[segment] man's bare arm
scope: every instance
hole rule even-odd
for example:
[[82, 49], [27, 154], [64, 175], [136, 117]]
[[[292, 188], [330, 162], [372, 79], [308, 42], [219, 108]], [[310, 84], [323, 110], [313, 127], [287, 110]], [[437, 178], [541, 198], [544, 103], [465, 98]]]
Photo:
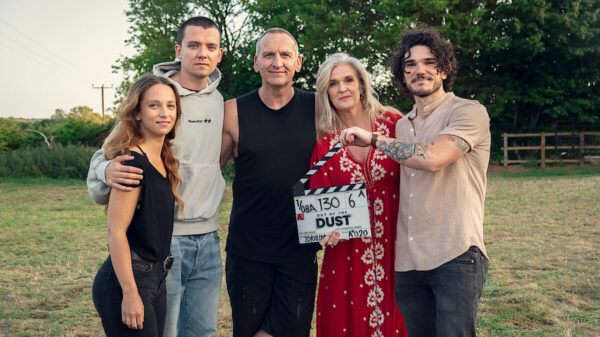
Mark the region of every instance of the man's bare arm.
[[237, 113], [237, 103], [235, 99], [227, 101], [224, 105], [224, 117], [221, 148], [220, 155], [220, 164], [222, 170], [232, 156], [237, 156], [237, 146], [239, 131], [239, 127]]
[[[458, 159], [470, 150], [468, 143], [460, 137], [452, 135], [439, 135], [433, 143], [412, 143], [402, 142], [396, 139], [383, 136], [379, 136], [376, 144], [377, 148], [399, 163], [407, 167], [429, 171], [436, 171], [450, 164]], [[346, 145], [369, 146], [372, 133], [356, 127], [344, 130], [341, 136], [342, 144]]]

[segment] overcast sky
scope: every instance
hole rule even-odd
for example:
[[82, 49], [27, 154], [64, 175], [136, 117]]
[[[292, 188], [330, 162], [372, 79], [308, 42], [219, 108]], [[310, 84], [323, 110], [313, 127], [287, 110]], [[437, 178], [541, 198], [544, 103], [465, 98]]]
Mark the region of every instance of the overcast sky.
[[[133, 55], [132, 47], [126, 47], [124, 41], [127, 37], [128, 24], [124, 12], [128, 4], [127, 0], [0, 0], [0, 96], [1, 100], [0, 117], [46, 118], [51, 116], [57, 108], [68, 110], [79, 105], [91, 106], [95, 112], [101, 112], [101, 95], [99, 89], [92, 89], [92, 85], [99, 86], [103, 84], [117, 86], [123, 77], [111, 72], [111, 67], [121, 55]], [[114, 100], [114, 89], [107, 89], [105, 93], [105, 108], [111, 107]]]

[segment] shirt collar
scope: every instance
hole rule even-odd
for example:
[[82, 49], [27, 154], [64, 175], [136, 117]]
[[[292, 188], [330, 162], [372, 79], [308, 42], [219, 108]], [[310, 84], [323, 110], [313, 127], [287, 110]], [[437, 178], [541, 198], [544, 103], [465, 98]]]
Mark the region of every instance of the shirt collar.
[[413, 104], [413, 109], [409, 115], [408, 117], [411, 121], [412, 120], [416, 118], [418, 113], [422, 113], [423, 119], [427, 118], [431, 113], [441, 105], [451, 98], [455, 97], [455, 96], [452, 92], [448, 92], [443, 95], [434, 101], [424, 106], [423, 111], [417, 112], [416, 103], [414, 106]]

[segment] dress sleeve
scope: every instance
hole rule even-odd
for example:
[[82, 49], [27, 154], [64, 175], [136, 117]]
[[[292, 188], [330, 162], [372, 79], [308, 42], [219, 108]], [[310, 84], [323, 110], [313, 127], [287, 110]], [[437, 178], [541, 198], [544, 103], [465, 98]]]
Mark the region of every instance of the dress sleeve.
[[[330, 179], [327, 173], [328, 165], [326, 164], [311, 177], [309, 185], [311, 189], [325, 187], [334, 186]], [[329, 150], [328, 146], [329, 142], [329, 138], [325, 137], [320, 139], [315, 145], [312, 156], [311, 161], [311, 167], [315, 165]]]

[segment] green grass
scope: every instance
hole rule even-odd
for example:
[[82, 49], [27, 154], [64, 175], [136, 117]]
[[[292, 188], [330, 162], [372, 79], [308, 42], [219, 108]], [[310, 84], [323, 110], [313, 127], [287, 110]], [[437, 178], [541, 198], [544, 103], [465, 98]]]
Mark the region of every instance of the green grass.
[[528, 173], [524, 176], [517, 174], [490, 176], [486, 201], [485, 236], [487, 248], [491, 258], [489, 276], [480, 304], [478, 331], [481, 336], [600, 336], [599, 312], [600, 308], [600, 265], [598, 248], [600, 244], [600, 214], [598, 204], [600, 200], [600, 176], [587, 170], [578, 170], [573, 174], [557, 171]]
[[[600, 214], [598, 204], [600, 200], [600, 170], [596, 166], [572, 170], [539, 170], [490, 176], [486, 204], [485, 235], [490, 261], [488, 280], [481, 299], [478, 327], [479, 336], [600, 336]], [[102, 336], [102, 330], [91, 300], [91, 286], [96, 270], [107, 255], [104, 207], [95, 205], [90, 201], [84, 182], [72, 180], [30, 179], [5, 179], [0, 179], [0, 336]], [[231, 336], [231, 313], [226, 292], [223, 285], [217, 337]], [[231, 202], [231, 186], [228, 185], [220, 214], [222, 249], [225, 242]]]
[[546, 168], [538, 167], [531, 168], [524, 171], [516, 172], [505, 172], [493, 175], [509, 178], [522, 178], [545, 177], [574, 176], [600, 175], [600, 165], [587, 165], [585, 166], [572, 166], [567, 168], [560, 166], [550, 166]]

